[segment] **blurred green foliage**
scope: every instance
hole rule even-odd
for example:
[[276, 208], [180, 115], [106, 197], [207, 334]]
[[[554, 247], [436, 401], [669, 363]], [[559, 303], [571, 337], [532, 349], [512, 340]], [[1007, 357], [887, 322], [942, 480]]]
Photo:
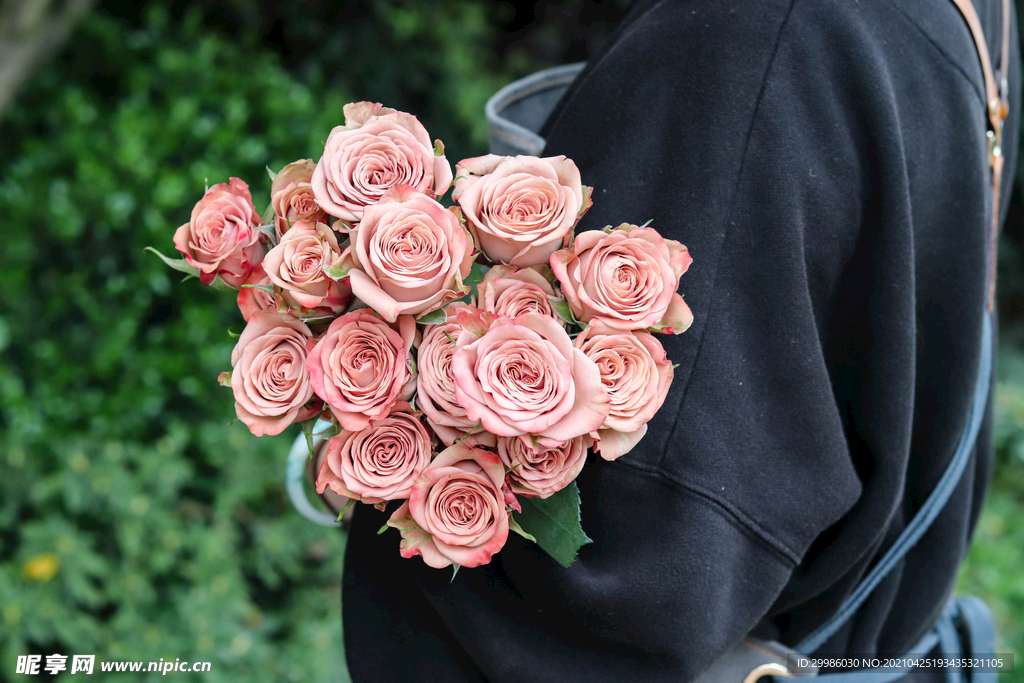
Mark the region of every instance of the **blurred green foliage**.
[[[256, 440], [234, 419], [231, 393], [216, 384], [216, 373], [228, 368], [233, 341], [226, 331], [243, 327], [233, 298], [182, 278], [142, 249], [149, 244], [173, 255], [172, 235], [208, 185], [238, 176], [248, 181], [261, 209], [270, 198], [265, 164], [275, 169], [300, 157], [316, 158], [331, 127], [343, 122], [342, 105], [369, 94], [310, 73], [300, 81], [283, 68], [279, 54], [211, 31], [199, 10], [174, 16], [160, 3], [150, 3], [139, 28], [97, 12], [84, 23], [60, 58], [37, 73], [1, 125], [0, 204], [5, 225], [0, 252], [0, 473], [0, 680], [13, 673], [18, 654], [97, 654], [99, 660], [211, 660], [213, 671], [184, 679], [261, 682], [345, 680], [339, 613], [343, 533], [308, 523], [291, 508], [283, 487], [284, 460], [294, 433]], [[396, 73], [415, 74], [428, 55], [443, 73], [437, 105], [424, 121], [433, 134], [453, 133], [447, 141], [453, 158], [484, 152], [483, 101], [501, 82], [501, 74], [474, 72], [489, 29], [480, 2], [442, 2], [432, 8], [390, 7], [378, 21], [413, 48], [405, 51], [363, 41], [360, 59], [380, 62], [371, 77], [386, 83]]]
[[[226, 331], [243, 327], [233, 300], [170, 271], [142, 247], [152, 245], [172, 255], [171, 236], [207, 185], [238, 176], [250, 182], [259, 209], [269, 200], [266, 171], [303, 156], [315, 158], [331, 127], [342, 122], [343, 103], [364, 98], [416, 112], [454, 160], [485, 152], [484, 102], [499, 86], [532, 70], [585, 55], [557, 51], [564, 28], [580, 16], [574, 0], [517, 48], [504, 49], [508, 5], [475, 0], [373, 3], [351, 22], [292, 21], [290, 41], [314, 45], [290, 61], [262, 44], [261, 3], [234, 0], [257, 17], [234, 33], [210, 27], [210, 3], [155, 0], [131, 22], [97, 11], [84, 23], [60, 58], [39, 72], [0, 124], [0, 214], [5, 219], [0, 260], [0, 681], [9, 675], [19, 654], [97, 654], [99, 659], [212, 661], [212, 672], [180, 678], [210, 682], [345, 681], [339, 614], [343, 533], [312, 525], [292, 510], [283, 487], [284, 458], [295, 432], [256, 440], [234, 419], [230, 392], [216, 385], [215, 374], [227, 368], [233, 341]], [[1004, 647], [1024, 658], [1024, 339], [1016, 332], [1024, 315], [1020, 239], [1001, 247], [1001, 298], [1005, 313], [996, 427], [997, 463], [991, 494], [958, 587], [986, 598], [996, 614]], [[1024, 213], [1015, 208], [1007, 233], [1024, 232]], [[1024, 661], [1003, 682], [1024, 679]]]
[[1001, 674], [1000, 679], [1003, 683], [1024, 680], [1024, 558], [1024, 352], [1024, 326], [1018, 322], [1002, 332], [997, 376], [995, 424], [994, 429], [995, 463], [989, 494], [970, 549], [959, 576], [957, 586], [958, 592], [973, 594], [985, 599], [995, 616], [999, 652], [1013, 652], [1016, 660], [1014, 673]]

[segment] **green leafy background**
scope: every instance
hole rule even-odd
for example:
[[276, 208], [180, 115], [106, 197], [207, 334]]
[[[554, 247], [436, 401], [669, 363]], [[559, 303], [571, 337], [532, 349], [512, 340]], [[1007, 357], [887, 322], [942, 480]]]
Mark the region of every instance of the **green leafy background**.
[[[149, 244], [171, 254], [170, 239], [205, 186], [236, 175], [250, 181], [258, 207], [269, 199], [265, 164], [275, 169], [301, 156], [316, 158], [330, 128], [343, 120], [343, 103], [365, 98], [417, 112], [455, 160], [486, 151], [483, 103], [499, 86], [536, 69], [585, 57], [621, 14], [623, 2], [537, 2], [527, 17], [507, 3], [472, 0], [387, 1], [336, 11], [329, 2], [295, 0], [268, 11], [263, 3], [159, 0], [142, 3], [101, 3], [78, 28], [60, 55], [37, 71], [0, 122], [0, 572], [0, 680], [12, 679], [18, 654], [96, 654], [100, 660], [208, 660], [211, 673], [172, 675], [184, 681], [346, 681], [341, 643], [340, 580], [344, 532], [312, 525], [292, 510], [283, 487], [284, 457], [297, 432], [256, 440], [234, 417], [230, 393], [216, 384], [242, 323], [231, 298], [182, 279], [142, 248]], [[1024, 219], [1017, 187], [1015, 205], [1000, 254], [1003, 333], [998, 386], [997, 463], [992, 492], [958, 587], [986, 598], [998, 617], [1003, 650], [1024, 655], [1024, 266]], [[110, 674], [111, 680], [158, 680], [159, 675]], [[1023, 661], [1005, 680], [1024, 680]]]

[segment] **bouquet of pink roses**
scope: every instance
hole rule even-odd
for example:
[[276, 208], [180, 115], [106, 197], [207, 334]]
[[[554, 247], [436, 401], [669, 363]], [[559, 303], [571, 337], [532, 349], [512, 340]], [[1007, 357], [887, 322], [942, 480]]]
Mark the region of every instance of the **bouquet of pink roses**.
[[[654, 333], [682, 333], [693, 319], [677, 288], [691, 261], [686, 247], [648, 227], [626, 224], [574, 235], [574, 227], [592, 202], [575, 164], [565, 157], [485, 156], [459, 161], [453, 175], [440, 140], [433, 143], [415, 116], [363, 101], [345, 106], [346, 124], [331, 131], [319, 161], [299, 160], [272, 175], [270, 204], [261, 216], [256, 210], [247, 184], [236, 178], [208, 189], [173, 239], [183, 258], [163, 261], [213, 287], [236, 292], [245, 325], [220, 381], [233, 390], [237, 416], [257, 436], [277, 434], [300, 422], [313, 454], [312, 426], [320, 419], [332, 425], [319, 435], [325, 454], [316, 489], [383, 508], [391, 501], [401, 501], [386, 524], [400, 531], [402, 556], [420, 555], [431, 567], [483, 565], [504, 546], [510, 529], [534, 541], [566, 567], [587, 539], [580, 526], [577, 478], [591, 449], [609, 461], [627, 453], [642, 437], [672, 384], [673, 366]], [[455, 180], [451, 208], [438, 203]]]

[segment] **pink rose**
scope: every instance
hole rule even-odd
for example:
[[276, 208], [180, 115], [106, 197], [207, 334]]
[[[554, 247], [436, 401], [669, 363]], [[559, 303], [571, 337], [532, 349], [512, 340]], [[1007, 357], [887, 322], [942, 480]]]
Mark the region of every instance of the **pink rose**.
[[558, 321], [538, 313], [527, 313], [512, 320], [472, 309], [462, 309], [457, 320], [464, 328], [457, 339], [452, 363], [457, 401], [464, 408], [469, 419], [481, 422], [484, 429], [498, 436], [539, 435], [558, 441], [565, 441], [590, 432], [600, 427], [608, 416], [610, 405], [596, 365], [580, 351], [572, 347], [572, 341]]
[[257, 311], [252, 314], [231, 355], [230, 383], [236, 402], [236, 414], [255, 436], [277, 435], [292, 423], [310, 418], [320, 411], [320, 407], [305, 407], [314, 394], [307, 369], [307, 347], [311, 342], [311, 333], [307, 326], [291, 316], [273, 311]]
[[400, 552], [407, 559], [419, 554], [426, 564], [435, 568], [447, 567], [453, 563], [464, 567], [476, 567], [487, 563], [506, 544], [509, 528], [509, 516], [502, 487], [504, 470], [497, 454], [456, 444], [439, 453], [414, 483], [409, 499], [391, 515], [387, 525], [400, 529], [402, 537]]
[[317, 479], [317, 492], [321, 494], [329, 487], [336, 494], [371, 504], [377, 504], [391, 500], [408, 498], [413, 483], [431, 460], [431, 439], [426, 429], [412, 411], [408, 403], [399, 402], [391, 414], [378, 420], [372, 420], [366, 428], [356, 432], [344, 431], [329, 440], [326, 455]]
[[630, 451], [646, 433], [648, 423], [663, 404], [674, 376], [673, 366], [659, 341], [648, 332], [621, 332], [596, 321], [588, 325], [576, 338], [575, 346], [596, 363], [600, 371], [602, 382], [611, 400], [610, 413], [598, 433], [600, 441], [595, 447], [606, 460], [612, 460]]
[[207, 286], [219, 275], [224, 284], [237, 289], [246, 280], [265, 253], [260, 231], [254, 227], [260, 224], [260, 219], [253, 205], [248, 185], [239, 179], [232, 177], [229, 184], [218, 184], [210, 188], [192, 210], [190, 222], [179, 227], [174, 236], [175, 248], [183, 254], [188, 263], [198, 269], [200, 281]]
[[415, 333], [415, 321], [410, 316], [403, 316], [394, 324], [389, 324], [367, 309], [357, 309], [334, 320], [310, 352], [307, 362], [313, 391], [326, 402], [344, 430], [357, 431], [364, 429], [371, 421], [386, 417], [396, 402], [410, 399], [416, 385], [411, 354]]
[[530, 268], [520, 270], [510, 266], [498, 265], [491, 268], [483, 277], [477, 288], [479, 304], [486, 311], [511, 318], [530, 312], [535, 312], [560, 320], [554, 310], [551, 303], [563, 300], [556, 293], [551, 283], [537, 270]]
[[377, 204], [367, 207], [339, 266], [346, 269], [354, 295], [391, 322], [402, 314], [417, 315], [441, 308], [449, 302], [462, 297], [471, 289], [462, 283], [470, 273], [475, 254], [472, 239], [455, 212], [444, 208], [439, 203], [406, 185], [390, 189]]
[[453, 198], [462, 208], [477, 245], [492, 261], [522, 267], [547, 263], [551, 254], [569, 243], [573, 228], [590, 204], [590, 189], [582, 186], [579, 170], [572, 161], [563, 156], [544, 158], [528, 156], [506, 157], [487, 155], [461, 161], [456, 167], [456, 179]]
[[505, 467], [511, 470], [508, 476], [512, 493], [524, 496], [546, 498], [561, 490], [575, 479], [585, 464], [587, 452], [594, 442], [588, 434], [561, 442], [542, 438], [535, 441], [527, 436], [498, 438], [497, 446], [498, 454]]
[[676, 241], [664, 239], [655, 229], [623, 224], [613, 230], [583, 232], [577, 236], [573, 247], [556, 252], [551, 258], [551, 266], [562, 287], [562, 291], [576, 317], [582, 322], [599, 321], [617, 330], [638, 330], [651, 328], [660, 332], [679, 334], [686, 330], [693, 321], [692, 312], [677, 291], [680, 277], [693, 261], [685, 246]]
[[351, 299], [350, 292], [346, 286], [329, 278], [322, 270], [337, 259], [341, 253], [334, 231], [325, 224], [302, 220], [295, 223], [284, 235], [279, 244], [267, 253], [262, 264], [271, 282], [281, 288], [282, 301], [290, 308], [312, 309], [321, 307], [333, 313], [344, 311]]
[[[276, 310], [276, 303], [275, 296], [258, 288], [241, 286], [238, 292], [237, 303], [244, 320], [248, 321], [254, 312], [261, 310]], [[256, 266], [250, 275], [243, 284], [273, 285], [261, 264]]]
[[312, 188], [311, 180], [315, 165], [311, 159], [304, 159], [289, 164], [282, 168], [273, 179], [271, 189], [271, 203], [275, 216], [275, 230], [279, 241], [294, 223], [301, 220], [309, 221], [313, 223], [326, 222], [327, 215], [316, 202]]
[[452, 180], [451, 168], [443, 154], [436, 154], [425, 129], [415, 116], [371, 103], [363, 102], [345, 105], [346, 126], [335, 127], [330, 133], [322, 156], [315, 168], [311, 182], [317, 203], [329, 214], [350, 222], [360, 221], [365, 207], [376, 203], [390, 187], [401, 184], [408, 185], [421, 192], [439, 196], [446, 192]]
[[454, 380], [451, 361], [455, 350], [455, 340], [463, 330], [456, 320], [458, 310], [467, 306], [461, 303], [452, 303], [445, 309], [449, 320], [442, 324], [425, 326], [417, 357], [417, 405], [423, 411], [428, 424], [437, 436], [449, 447], [458, 441], [466, 445], [494, 446], [496, 442], [494, 435], [482, 430], [478, 422], [467, 417], [465, 409], [460, 406], [455, 395]]

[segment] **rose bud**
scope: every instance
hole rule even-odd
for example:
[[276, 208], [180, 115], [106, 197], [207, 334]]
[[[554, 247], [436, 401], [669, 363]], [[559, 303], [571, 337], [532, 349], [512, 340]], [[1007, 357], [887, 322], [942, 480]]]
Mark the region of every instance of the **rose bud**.
[[453, 198], [462, 208], [477, 246], [493, 261], [519, 267], [546, 264], [552, 253], [568, 244], [572, 236], [572, 229], [589, 206], [590, 189], [582, 186], [579, 170], [572, 161], [563, 156], [543, 158], [528, 156], [506, 157], [488, 155], [460, 161], [456, 168], [456, 179]]
[[175, 246], [189, 264], [198, 269], [200, 281], [205, 285], [210, 285], [218, 275], [225, 284], [236, 289], [245, 281], [264, 256], [265, 248], [261, 240], [261, 232], [255, 228], [261, 221], [253, 205], [248, 184], [233, 176], [228, 184], [218, 184], [210, 188], [192, 210], [190, 222], [179, 227], [174, 236]]
[[341, 253], [335, 232], [324, 223], [314, 223], [303, 220], [295, 223], [285, 234], [280, 243], [266, 254], [262, 265], [272, 283], [281, 288], [281, 296], [287, 307], [308, 309], [323, 308], [334, 314], [344, 311], [351, 299], [350, 290], [344, 285], [329, 278], [323, 270], [339, 257]]
[[519, 269], [509, 266], [499, 265], [491, 268], [483, 277], [477, 288], [480, 306], [486, 311], [511, 318], [534, 311], [553, 318], [559, 319], [551, 303], [563, 300], [556, 293], [551, 283], [539, 272], [533, 268]]
[[558, 441], [565, 441], [598, 429], [609, 414], [609, 398], [602, 384], [597, 366], [578, 349], [573, 348], [572, 341], [558, 321], [538, 313], [526, 313], [513, 320], [468, 308], [460, 310], [457, 321], [464, 327], [456, 341], [456, 348], [452, 361], [456, 398], [470, 420], [481, 422], [484, 429], [498, 436], [539, 435]]
[[612, 460], [630, 451], [646, 433], [648, 423], [664, 403], [674, 375], [673, 366], [659, 341], [648, 332], [621, 332], [596, 321], [589, 324], [576, 338], [574, 345], [596, 363], [601, 375], [601, 380], [610, 398], [611, 404], [609, 415], [598, 432], [599, 440], [595, 447], [604, 459]]
[[321, 408], [306, 408], [307, 404], [314, 395], [307, 368], [307, 348], [312, 336], [307, 326], [294, 317], [274, 311], [256, 311], [250, 317], [232, 352], [230, 382], [236, 402], [236, 414], [255, 436], [277, 435], [290, 425], [313, 417]]
[[275, 216], [275, 230], [279, 241], [292, 225], [301, 220], [309, 221], [313, 223], [327, 222], [327, 215], [316, 202], [312, 188], [311, 180], [315, 165], [311, 159], [304, 159], [289, 164], [282, 168], [273, 179], [271, 189], [271, 203]]
[[455, 212], [444, 208], [439, 203], [405, 185], [390, 189], [378, 203], [367, 208], [338, 266], [347, 272], [354, 295], [391, 322], [401, 315], [418, 315], [441, 308], [451, 301], [463, 297], [471, 289], [462, 283], [470, 274], [474, 256], [473, 240]]
[[[276, 301], [274, 295], [255, 287], [247, 287], [243, 286], [239, 288], [237, 303], [244, 320], [248, 321], [254, 312], [261, 310], [276, 310]], [[273, 285], [261, 264], [254, 269], [243, 285]]]
[[497, 455], [488, 451], [457, 445], [440, 452], [414, 483], [408, 500], [392, 514], [387, 525], [400, 529], [402, 537], [400, 552], [407, 559], [419, 554], [426, 564], [435, 568], [447, 567], [453, 563], [464, 567], [476, 567], [490, 562], [493, 555], [503, 547], [508, 537], [509, 519], [503, 489], [504, 469]]
[[455, 347], [455, 340], [463, 330], [456, 320], [458, 310], [467, 306], [457, 301], [445, 309], [448, 319], [445, 323], [425, 326], [422, 340], [418, 347], [417, 364], [418, 371], [416, 401], [426, 418], [428, 425], [445, 445], [452, 446], [457, 440], [465, 445], [495, 446], [497, 437], [479, 428], [479, 422], [467, 418], [465, 409], [460, 406], [455, 396], [454, 381], [451, 362]]
[[318, 475], [316, 489], [321, 495], [328, 486], [336, 494], [371, 504], [378, 504], [386, 501], [408, 498], [413, 483], [429, 463], [431, 456], [431, 439], [426, 429], [411, 409], [408, 403], [399, 402], [391, 414], [378, 420], [371, 420], [367, 427], [357, 432], [343, 431], [329, 440], [325, 459]]
[[326, 402], [344, 430], [357, 431], [364, 429], [371, 421], [387, 416], [397, 402], [410, 399], [415, 389], [415, 375], [411, 352], [415, 335], [415, 321], [409, 316], [403, 316], [394, 324], [387, 323], [368, 309], [357, 309], [334, 320], [310, 352], [307, 362], [313, 391]]
[[530, 436], [500, 437], [497, 443], [498, 454], [505, 467], [511, 470], [508, 476], [512, 493], [524, 496], [546, 498], [561, 490], [576, 478], [585, 463], [587, 452], [594, 442], [588, 434], [565, 441], [557, 441], [541, 438], [534, 441]]
[[367, 102], [345, 105], [346, 126], [335, 127], [327, 138], [323, 154], [314, 171], [311, 182], [317, 203], [328, 214], [349, 222], [356, 222], [362, 219], [364, 208], [379, 201], [388, 189], [399, 184], [409, 185], [417, 191], [437, 196], [446, 193], [452, 179], [451, 168], [443, 154], [436, 154], [426, 130], [415, 116]]
[[660, 332], [679, 334], [688, 328], [693, 319], [690, 309], [677, 292], [681, 275], [686, 272], [692, 260], [685, 246], [676, 241], [665, 239], [654, 229], [623, 224], [610, 231], [586, 231], [577, 236], [573, 247], [556, 252], [551, 258], [551, 266], [562, 287], [562, 291], [576, 317], [582, 322], [599, 321], [612, 328], [623, 331], [649, 329]]

